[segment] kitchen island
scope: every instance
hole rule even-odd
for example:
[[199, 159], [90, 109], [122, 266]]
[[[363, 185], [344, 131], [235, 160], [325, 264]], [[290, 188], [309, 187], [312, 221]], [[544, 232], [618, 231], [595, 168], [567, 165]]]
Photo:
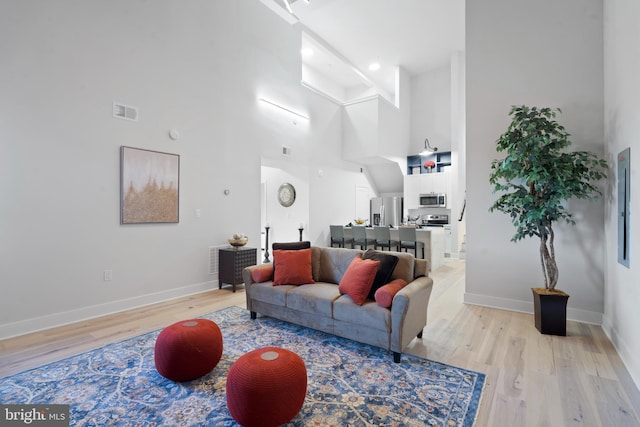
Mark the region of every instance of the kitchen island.
[[[416, 228], [417, 241], [422, 242], [425, 248], [425, 259], [428, 261], [430, 270], [437, 269], [444, 261], [445, 244], [444, 243], [444, 229], [441, 227]], [[399, 231], [396, 226], [390, 229], [391, 240], [399, 240]], [[373, 227], [366, 227], [367, 238], [371, 239], [375, 239], [375, 235]], [[352, 238], [351, 227], [344, 227], [345, 233], [345, 238]], [[418, 257], [421, 257], [421, 251], [418, 249]]]

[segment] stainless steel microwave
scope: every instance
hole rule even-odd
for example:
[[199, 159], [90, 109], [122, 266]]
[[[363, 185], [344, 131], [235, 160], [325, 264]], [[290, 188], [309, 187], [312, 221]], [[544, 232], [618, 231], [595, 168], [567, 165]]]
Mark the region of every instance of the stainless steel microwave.
[[429, 193], [425, 194], [420, 194], [419, 199], [419, 207], [433, 207], [446, 208], [446, 204], [447, 200], [446, 194], [442, 193]]

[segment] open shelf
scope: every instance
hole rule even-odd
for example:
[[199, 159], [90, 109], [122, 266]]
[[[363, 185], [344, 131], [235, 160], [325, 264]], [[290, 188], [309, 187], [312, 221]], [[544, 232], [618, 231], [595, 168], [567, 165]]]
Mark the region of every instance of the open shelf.
[[407, 174], [409, 175], [413, 174], [415, 168], [420, 167], [420, 173], [427, 173], [427, 168], [424, 167], [424, 163], [430, 160], [434, 162], [435, 166], [431, 172], [440, 172], [444, 171], [444, 167], [451, 166], [451, 152], [436, 152], [429, 155], [417, 155], [407, 156]]

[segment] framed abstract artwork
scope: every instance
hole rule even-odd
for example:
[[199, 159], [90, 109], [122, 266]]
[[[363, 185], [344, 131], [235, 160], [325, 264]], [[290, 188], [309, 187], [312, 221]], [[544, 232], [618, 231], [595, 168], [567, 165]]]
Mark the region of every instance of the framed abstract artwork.
[[121, 224], [164, 223], [179, 223], [179, 179], [180, 159], [179, 155], [123, 146], [121, 146], [120, 158], [121, 162]]

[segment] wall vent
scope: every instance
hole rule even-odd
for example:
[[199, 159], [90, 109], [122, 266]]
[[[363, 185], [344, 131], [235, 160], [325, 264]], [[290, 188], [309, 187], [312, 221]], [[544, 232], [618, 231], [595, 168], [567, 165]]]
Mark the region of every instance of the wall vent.
[[219, 249], [228, 247], [224, 245], [219, 246], [213, 246], [209, 247], [209, 275], [218, 275], [219, 271]]
[[138, 121], [138, 108], [114, 102], [113, 103], [113, 117], [120, 118], [133, 121]]
[[290, 147], [282, 145], [282, 155], [285, 156], [289, 157], [290, 156], [292, 151]]

